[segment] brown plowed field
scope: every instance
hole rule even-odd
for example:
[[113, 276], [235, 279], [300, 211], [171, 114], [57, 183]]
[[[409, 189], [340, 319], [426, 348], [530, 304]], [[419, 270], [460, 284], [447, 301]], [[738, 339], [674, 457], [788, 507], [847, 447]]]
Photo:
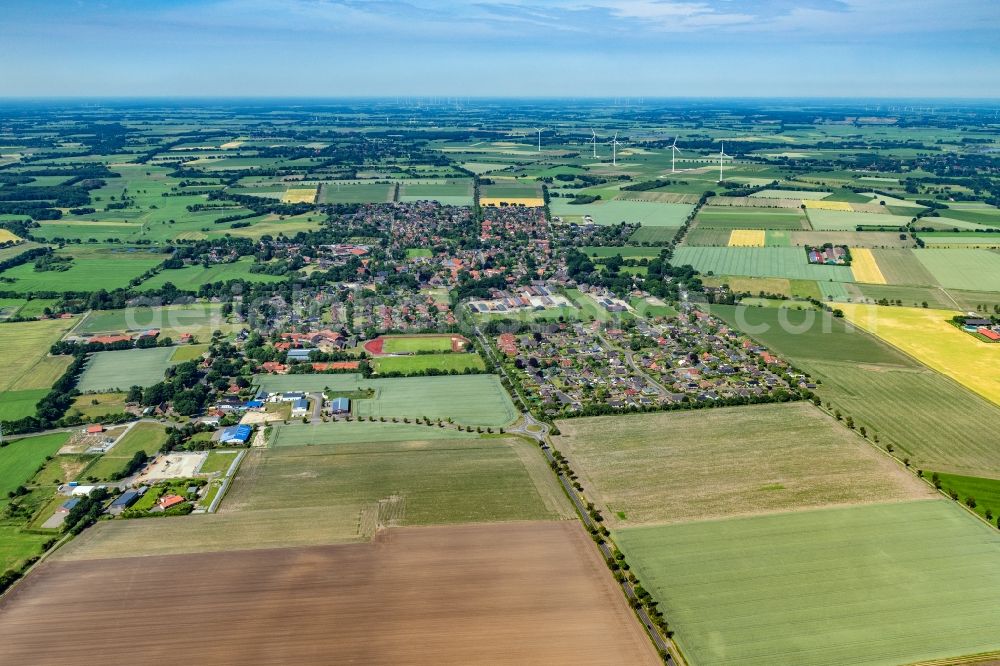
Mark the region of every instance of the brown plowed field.
[[381, 535], [376, 543], [267, 550], [45, 563], [0, 604], [0, 624], [4, 663], [41, 664], [89, 663], [110, 665], [201, 663], [224, 664], [661, 664], [582, 527], [575, 521], [394, 529]]

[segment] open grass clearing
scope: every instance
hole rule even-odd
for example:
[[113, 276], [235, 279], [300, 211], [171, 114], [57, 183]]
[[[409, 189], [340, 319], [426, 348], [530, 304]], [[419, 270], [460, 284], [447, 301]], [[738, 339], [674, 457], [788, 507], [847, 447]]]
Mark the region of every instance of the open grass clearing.
[[74, 398], [73, 403], [68, 412], [69, 415], [78, 415], [87, 420], [91, 420], [109, 414], [124, 414], [126, 394], [121, 392], [106, 392], [104, 393], [96, 393], [82, 394]]
[[16, 391], [8, 391], [0, 392], [0, 421], [13, 421], [36, 414], [36, 404], [49, 393], [49, 389], [31, 389]]
[[194, 304], [150, 307], [136, 307], [117, 310], [91, 311], [74, 330], [75, 334], [121, 333], [156, 329], [160, 331], [161, 337], [170, 337], [177, 342], [182, 333], [189, 333], [199, 340], [208, 340], [216, 329], [226, 334], [238, 327], [227, 322], [221, 311], [221, 304], [213, 303], [192, 303]]
[[558, 216], [565, 222], [583, 223], [585, 216], [589, 216], [595, 225], [614, 225], [622, 222], [639, 223], [644, 227], [665, 227], [680, 228], [694, 207], [688, 204], [673, 204], [642, 201], [602, 200], [587, 204], [572, 204], [564, 197], [550, 199], [550, 211], [553, 216]]
[[13, 267], [0, 273], [0, 277], [14, 281], [0, 285], [4, 289], [20, 293], [49, 291], [53, 292], [110, 290], [127, 287], [130, 281], [162, 262], [167, 257], [160, 252], [133, 248], [95, 248], [73, 246], [54, 251], [56, 257], [72, 259], [66, 265], [69, 269], [62, 271], [56, 270], [36, 271], [32, 262]]
[[243, 257], [235, 262], [228, 263], [213, 264], [206, 268], [200, 265], [186, 266], [182, 268], [170, 270], [164, 270], [145, 281], [140, 285], [139, 290], [152, 290], [161, 288], [169, 282], [179, 289], [185, 291], [197, 292], [202, 285], [235, 280], [242, 280], [250, 282], [276, 282], [286, 280], [289, 276], [274, 275], [250, 272], [253, 265], [253, 257]]
[[988, 250], [978, 249], [925, 249], [914, 252], [914, 255], [940, 285], [949, 288], [977, 291], [1000, 291], [1000, 254]]
[[274, 431], [270, 439], [270, 445], [276, 447], [299, 446], [321, 446], [343, 444], [352, 444], [358, 442], [391, 442], [424, 441], [443, 439], [467, 439], [476, 435], [459, 431], [453, 428], [411, 423], [399, 423], [362, 420], [340, 421], [323, 423], [277, 425], [273, 426]]
[[69, 439], [69, 433], [58, 433], [27, 437], [6, 441], [6, 446], [0, 448], [0, 497], [6, 498], [8, 493], [19, 486], [27, 483], [33, 477], [49, 456], [54, 456]]
[[926, 486], [877, 453], [863, 440], [808, 403], [795, 403], [617, 417], [598, 417], [560, 421], [558, 425], [563, 434], [556, 439], [556, 447], [569, 457], [585, 488], [603, 508], [610, 525], [621, 526], [681, 522], [691, 520], [793, 510], [810, 507], [905, 500], [931, 496]]
[[441, 354], [422, 354], [406, 356], [394, 356], [375, 358], [374, 365], [375, 372], [379, 374], [393, 373], [410, 374], [420, 374], [429, 370], [463, 372], [467, 370], [485, 370], [485, 365], [481, 357], [475, 353], [445, 353]]
[[447, 335], [418, 335], [406, 336], [391, 335], [382, 337], [383, 343], [383, 353], [389, 354], [402, 353], [431, 352], [450, 352], [453, 347], [453, 336]]
[[742, 275], [754, 277], [777, 277], [793, 279], [818, 280], [829, 280], [841, 282], [853, 282], [854, 278], [850, 268], [845, 266], [830, 266], [809, 264], [804, 250], [800, 248], [767, 247], [759, 248], [729, 247], [692, 247], [684, 246], [676, 249], [672, 262], [675, 266], [689, 264], [702, 274], [733, 275]]
[[799, 210], [780, 208], [744, 208], [725, 206], [703, 206], [697, 216], [698, 227], [721, 229], [749, 229], [799, 230], [808, 228], [805, 216]]

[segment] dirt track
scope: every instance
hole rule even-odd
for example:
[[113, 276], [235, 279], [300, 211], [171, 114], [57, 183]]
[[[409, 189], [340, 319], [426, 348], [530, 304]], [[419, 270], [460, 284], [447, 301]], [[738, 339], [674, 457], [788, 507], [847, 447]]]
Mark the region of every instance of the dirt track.
[[45, 564], [0, 605], [0, 634], [6, 663], [63, 664], [74, 661], [112, 665], [199, 663], [230, 664], [644, 664], [661, 663], [579, 523], [566, 522], [393, 529], [374, 544], [365, 544], [51, 563]]

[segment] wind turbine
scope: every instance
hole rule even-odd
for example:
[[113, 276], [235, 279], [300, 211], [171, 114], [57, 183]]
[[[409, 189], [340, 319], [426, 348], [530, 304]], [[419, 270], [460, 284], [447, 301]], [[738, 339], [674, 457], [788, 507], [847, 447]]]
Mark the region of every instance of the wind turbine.
[[676, 155], [681, 152], [676, 144], [677, 139], [676, 135], [670, 148], [672, 151], [672, 166], [671, 173], [676, 173], [675, 163], [676, 161]]
[[726, 155], [724, 151], [724, 142], [721, 142], [719, 158], [719, 169], [720, 167], [719, 183], [723, 183], [723, 159], [733, 159], [732, 156]]
[[617, 140], [618, 132], [615, 132], [612, 142], [613, 166], [616, 166], [616, 149], [618, 144]]
[[595, 159], [597, 158], [596, 149], [596, 133], [592, 128], [592, 138], [593, 158]]
[[541, 150], [541, 134], [543, 130], [542, 128], [535, 128], [536, 131], [538, 135], [538, 139], [537, 150], [539, 153]]

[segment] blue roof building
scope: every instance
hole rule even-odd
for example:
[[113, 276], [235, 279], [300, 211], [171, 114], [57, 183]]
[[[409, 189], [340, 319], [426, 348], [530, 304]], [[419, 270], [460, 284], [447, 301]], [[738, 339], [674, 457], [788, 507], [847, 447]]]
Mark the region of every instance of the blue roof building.
[[252, 428], [248, 425], [229, 426], [223, 430], [218, 441], [222, 443], [242, 444], [247, 442], [252, 432]]
[[350, 399], [343, 397], [332, 399], [331, 404], [332, 413], [336, 414], [350, 413]]

